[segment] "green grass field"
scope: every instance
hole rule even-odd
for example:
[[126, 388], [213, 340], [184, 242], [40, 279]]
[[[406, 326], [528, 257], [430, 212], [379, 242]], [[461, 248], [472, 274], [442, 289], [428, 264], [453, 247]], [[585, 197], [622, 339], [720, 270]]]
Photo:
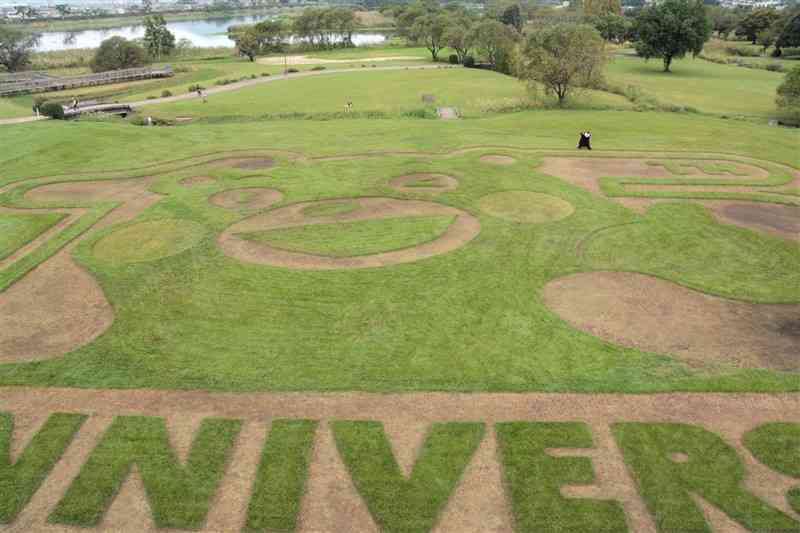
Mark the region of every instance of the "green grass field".
[[770, 116], [775, 110], [775, 90], [785, 76], [780, 73], [717, 64], [702, 60], [689, 58], [674, 61], [671, 73], [663, 73], [662, 62], [655, 60], [646, 62], [642, 59], [627, 55], [615, 55], [607, 68], [607, 77], [610, 83], [620, 86], [633, 85], [664, 103], [679, 106], [690, 106], [702, 112], [720, 115], [764, 118]]

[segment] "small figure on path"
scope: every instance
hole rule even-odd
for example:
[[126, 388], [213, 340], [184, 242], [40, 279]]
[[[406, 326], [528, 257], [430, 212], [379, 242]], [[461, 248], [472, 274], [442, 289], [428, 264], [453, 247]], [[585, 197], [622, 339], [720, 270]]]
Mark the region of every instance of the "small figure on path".
[[587, 130], [588, 131], [581, 131], [579, 141], [577, 149], [586, 148], [591, 151], [591, 132]]
[[73, 110], [77, 110], [78, 106], [78, 102], [77, 98], [73, 98], [72, 104], [72, 108]]
[[198, 88], [197, 91], [198, 98], [202, 98], [203, 102], [203, 103], [207, 103], [207, 98], [206, 93], [204, 93], [202, 89]]
[[40, 105], [38, 101], [34, 101], [33, 106], [32, 108], [34, 113], [37, 118], [40, 118]]

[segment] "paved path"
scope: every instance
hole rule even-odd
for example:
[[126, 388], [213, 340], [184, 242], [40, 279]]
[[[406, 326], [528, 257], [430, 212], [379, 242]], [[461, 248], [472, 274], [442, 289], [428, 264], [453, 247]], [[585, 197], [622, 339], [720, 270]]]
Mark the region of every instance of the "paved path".
[[[438, 65], [420, 65], [418, 66], [392, 66], [368, 68], [355, 68], [312, 71], [249, 79], [222, 86], [216, 86], [203, 91], [209, 97], [218, 94], [261, 84], [309, 77], [345, 73], [405, 70], [445, 69], [462, 67]], [[187, 100], [198, 99], [197, 93], [186, 93], [170, 97], [129, 102], [120, 102], [131, 106], [135, 109], [141, 107]], [[0, 125], [7, 125], [34, 122], [45, 118], [27, 117], [7, 119], [0, 119]], [[93, 111], [95, 106], [90, 106], [82, 109], [88, 112]]]

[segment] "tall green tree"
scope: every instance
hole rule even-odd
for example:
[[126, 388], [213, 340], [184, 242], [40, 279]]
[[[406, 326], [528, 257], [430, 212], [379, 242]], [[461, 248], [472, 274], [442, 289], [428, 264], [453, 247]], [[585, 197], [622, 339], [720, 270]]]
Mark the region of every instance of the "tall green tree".
[[464, 59], [468, 56], [472, 47], [471, 32], [471, 27], [460, 24], [451, 24], [445, 32], [443, 38], [446, 46], [453, 49], [458, 57], [459, 63], [464, 63]]
[[444, 36], [450, 24], [448, 17], [442, 13], [436, 14], [427, 14], [417, 18], [410, 30], [410, 35], [413, 41], [422, 45], [428, 49], [432, 56], [433, 61], [437, 61], [439, 52], [446, 46]]
[[166, 21], [162, 15], [158, 14], [145, 17], [144, 21], [145, 29], [144, 42], [149, 56], [156, 60], [169, 55], [175, 50], [176, 44], [175, 36], [167, 28]]
[[90, 64], [91, 68], [94, 72], [100, 72], [130, 68], [140, 67], [146, 64], [146, 51], [140, 46], [122, 37], [114, 36], [102, 42]]
[[500, 15], [499, 21], [514, 28], [517, 32], [521, 32], [524, 24], [522, 11], [519, 4], [515, 3], [505, 8]]
[[780, 50], [786, 47], [800, 47], [800, 9], [795, 9], [787, 15], [786, 19], [781, 26], [775, 43], [776, 51], [776, 55], [781, 55]]
[[625, 41], [629, 28], [629, 21], [623, 16], [611, 13], [600, 16], [592, 17], [588, 20], [598, 31], [606, 41], [621, 43]]
[[520, 52], [517, 68], [517, 75], [532, 86], [542, 85], [546, 92], [555, 96], [560, 106], [564, 104], [570, 94], [579, 88], [596, 86], [603, 80], [603, 68], [607, 60], [603, 39], [594, 27], [585, 24], [577, 25], [561, 23], [551, 26], [529, 35]]
[[695, 56], [699, 54], [711, 35], [711, 24], [701, 0], [664, 0], [644, 7], [636, 19], [634, 31], [637, 39], [634, 44], [638, 55], [646, 59], [657, 58], [663, 60], [664, 72], [669, 72], [673, 59], [685, 57], [688, 52]]
[[39, 41], [39, 34], [31, 34], [0, 24], [0, 66], [4, 67], [7, 71], [12, 72], [23, 70], [29, 67], [32, 53]]
[[601, 16], [611, 14], [618, 15], [622, 15], [622, 7], [621, 0], [584, 0], [583, 5], [584, 14], [588, 16]]
[[756, 9], [739, 21], [735, 31], [735, 35], [747, 38], [753, 44], [757, 43], [758, 34], [773, 25], [781, 16], [773, 9], [766, 9]]
[[500, 70], [506, 73], [510, 73], [510, 56], [518, 38], [518, 34], [512, 27], [492, 19], [484, 19], [473, 27], [470, 39], [474, 46], [495, 70]]

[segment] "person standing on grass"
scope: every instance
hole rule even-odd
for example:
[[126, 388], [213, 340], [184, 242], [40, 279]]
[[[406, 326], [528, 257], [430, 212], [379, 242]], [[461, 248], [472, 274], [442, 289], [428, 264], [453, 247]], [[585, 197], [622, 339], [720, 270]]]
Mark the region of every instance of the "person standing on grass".
[[77, 110], [78, 106], [78, 102], [77, 98], [73, 98], [72, 104], [72, 108], [73, 110]]
[[581, 131], [579, 141], [577, 149], [586, 148], [591, 151], [591, 132], [587, 130], [588, 131]]

